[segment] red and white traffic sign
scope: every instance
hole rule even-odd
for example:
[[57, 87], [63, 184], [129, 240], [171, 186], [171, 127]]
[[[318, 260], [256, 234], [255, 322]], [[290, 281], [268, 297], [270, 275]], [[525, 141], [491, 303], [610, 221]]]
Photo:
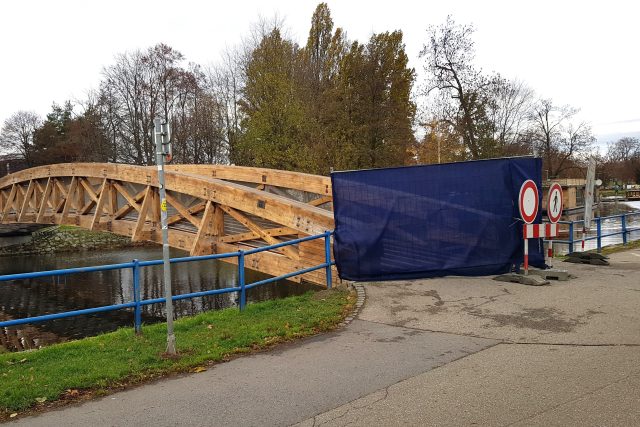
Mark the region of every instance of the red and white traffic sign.
[[557, 237], [558, 233], [558, 225], [554, 223], [552, 224], [548, 223], [544, 224], [523, 224], [523, 239], [538, 238], [550, 238]]
[[534, 181], [530, 180], [526, 180], [521, 187], [519, 195], [519, 208], [520, 214], [525, 223], [530, 224], [534, 221], [538, 213], [539, 205], [538, 189]]
[[550, 222], [554, 224], [558, 222], [562, 214], [563, 210], [563, 195], [561, 186], [557, 183], [553, 183], [550, 187], [548, 194], [547, 207], [547, 211], [548, 217]]

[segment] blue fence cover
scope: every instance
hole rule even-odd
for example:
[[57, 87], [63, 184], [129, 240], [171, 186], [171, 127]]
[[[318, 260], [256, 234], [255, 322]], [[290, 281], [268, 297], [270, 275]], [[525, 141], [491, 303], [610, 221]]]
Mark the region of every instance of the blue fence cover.
[[[519, 189], [525, 180], [531, 179], [537, 184], [541, 199], [541, 158], [520, 157], [444, 164], [341, 172], [332, 173], [335, 225], [334, 257], [341, 278], [358, 281], [420, 278], [450, 275], [490, 275], [504, 273], [523, 262], [522, 222], [518, 208]], [[530, 239], [529, 244], [530, 265], [540, 267], [544, 266], [542, 241]], [[540, 223], [541, 213], [534, 222]]]

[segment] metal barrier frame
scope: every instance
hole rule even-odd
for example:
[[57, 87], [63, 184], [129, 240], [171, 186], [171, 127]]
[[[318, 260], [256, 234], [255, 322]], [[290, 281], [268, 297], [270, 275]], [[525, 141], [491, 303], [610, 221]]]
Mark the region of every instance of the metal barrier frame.
[[[630, 212], [622, 214], [602, 217], [597, 217], [593, 219], [596, 225], [596, 236], [585, 236], [584, 241], [597, 240], [597, 252], [602, 252], [602, 238], [612, 236], [622, 235], [623, 246], [628, 243], [630, 233], [636, 231], [640, 231], [640, 227], [633, 227], [629, 228], [627, 225], [629, 217], [640, 216], [640, 212]], [[558, 221], [558, 224], [568, 225], [569, 240], [554, 239], [550, 240], [544, 239], [544, 243], [565, 244], [569, 245], [569, 252], [575, 251], [575, 244], [583, 240], [575, 238], [575, 231], [581, 230], [584, 225], [584, 220], [577, 220], [573, 221]], [[603, 234], [602, 231], [602, 221], [610, 219], [620, 219], [621, 225], [621, 230], [619, 231]], [[581, 226], [580, 228], [576, 228], [576, 225]]]
[[[181, 294], [172, 296], [173, 301], [220, 294], [237, 292], [239, 299], [239, 310], [244, 310], [246, 306], [246, 291], [252, 288], [324, 268], [325, 269], [327, 289], [332, 287], [332, 274], [331, 267], [336, 264], [331, 259], [331, 237], [334, 231], [326, 231], [325, 233], [296, 239], [281, 243], [249, 250], [200, 256], [190, 256], [170, 259], [170, 263], [174, 264], [190, 262], [238, 257], [238, 286], [225, 288]], [[0, 275], [0, 282], [23, 279], [28, 279], [102, 271], [128, 269], [132, 269], [134, 301], [117, 304], [31, 317], [0, 322], [0, 327], [14, 326], [31, 323], [35, 323], [64, 318], [113, 311], [129, 308], [134, 308], [134, 328], [136, 333], [140, 333], [142, 325], [142, 306], [154, 304], [164, 303], [166, 298], [157, 298], [145, 300], [141, 300], [140, 293], [140, 272], [141, 268], [163, 264], [163, 260], [140, 261], [136, 259], [131, 262], [106, 265], [4, 275]], [[245, 256], [323, 238], [325, 243], [325, 262], [321, 264], [289, 273], [247, 284], [245, 282]]]

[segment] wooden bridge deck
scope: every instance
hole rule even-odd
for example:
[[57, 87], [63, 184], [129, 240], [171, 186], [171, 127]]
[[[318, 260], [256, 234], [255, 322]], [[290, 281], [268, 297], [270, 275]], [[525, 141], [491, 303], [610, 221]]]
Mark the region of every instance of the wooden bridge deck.
[[[278, 170], [218, 165], [167, 165], [165, 174], [168, 208], [170, 245], [196, 255], [230, 252], [279, 243], [333, 229], [331, 181], [328, 177]], [[20, 171], [0, 179], [0, 223], [69, 224], [92, 230], [108, 231], [131, 237], [133, 241], [147, 240], [161, 243], [160, 214], [157, 169], [153, 167], [98, 163], [75, 163], [44, 166]], [[276, 276], [324, 262], [324, 241], [315, 240], [247, 256], [246, 267]], [[325, 284], [324, 271], [318, 270], [296, 278], [321, 285]]]

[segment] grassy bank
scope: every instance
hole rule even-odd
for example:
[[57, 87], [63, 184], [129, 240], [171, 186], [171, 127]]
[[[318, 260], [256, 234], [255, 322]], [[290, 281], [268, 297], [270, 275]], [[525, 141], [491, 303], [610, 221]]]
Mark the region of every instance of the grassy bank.
[[640, 240], [635, 240], [627, 243], [627, 245], [617, 244], [619, 245], [611, 245], [603, 247], [601, 253], [604, 255], [609, 255], [614, 253], [621, 252], [632, 249], [636, 249], [640, 248]]
[[130, 238], [107, 232], [97, 231], [91, 231], [78, 227], [66, 225], [61, 225], [44, 228], [33, 233], [31, 241], [24, 243], [2, 247], [0, 249], [0, 256], [9, 256], [56, 253], [83, 250], [111, 249], [135, 246], [144, 246], [152, 244], [148, 242], [132, 242]]
[[12, 413], [40, 406], [56, 405], [55, 401], [73, 400], [87, 396], [98, 395], [133, 384], [172, 373], [204, 370], [207, 364], [224, 360], [236, 354], [247, 353], [297, 338], [311, 335], [334, 328], [351, 308], [355, 298], [346, 291], [320, 291], [299, 296], [247, 305], [245, 312], [234, 309], [207, 312], [191, 317], [179, 319], [175, 324], [178, 351], [181, 356], [174, 360], [163, 357], [166, 339], [166, 324], [145, 326], [143, 336], [135, 336], [131, 328], [124, 328], [115, 332], [77, 341], [59, 344], [30, 352], [0, 354], [0, 419], [6, 419]]

